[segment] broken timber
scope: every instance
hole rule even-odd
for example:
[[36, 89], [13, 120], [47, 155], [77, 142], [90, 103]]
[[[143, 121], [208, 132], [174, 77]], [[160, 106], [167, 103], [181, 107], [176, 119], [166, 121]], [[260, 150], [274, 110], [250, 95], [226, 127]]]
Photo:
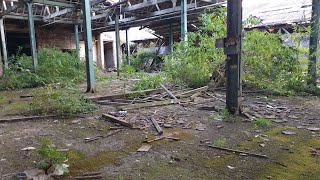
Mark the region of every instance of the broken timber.
[[163, 89], [153, 89], [149, 90], [141, 91], [137, 91], [126, 93], [116, 94], [104, 96], [90, 97], [89, 99], [93, 101], [98, 101], [114, 99], [124, 98], [132, 96], [141, 94], [144, 95], [154, 94], [158, 93], [162, 93], [163, 91]]
[[267, 159], [269, 158], [265, 155], [257, 154], [248, 152], [242, 151], [231, 149], [226, 148], [217, 146], [210, 145], [206, 145], [204, 146], [209, 147], [211, 148], [220, 150], [229, 152], [239, 154], [244, 154], [255, 157]]
[[208, 90], [208, 86], [204, 86], [204, 87], [199, 88], [184, 92], [177, 95], [175, 96], [178, 98], [183, 98], [191, 96], [199, 92], [204, 92]]
[[160, 84], [161, 87], [167, 92], [169, 97], [172, 99], [177, 99], [176, 96], [173, 95], [164, 85]]
[[116, 117], [109, 114], [102, 114], [102, 117], [114, 123], [118, 123], [126, 127], [132, 128], [132, 125], [129, 123]]
[[50, 118], [54, 118], [59, 116], [55, 115], [48, 115], [46, 116], [37, 116], [21, 117], [17, 117], [5, 119], [0, 119], [0, 123], [6, 123], [19, 122], [24, 121], [39, 120]]
[[91, 142], [99, 139], [106, 138], [115, 134], [124, 130], [125, 129], [117, 129], [117, 130], [109, 132], [107, 135], [96, 136], [96, 137], [88, 139], [85, 139], [85, 143]]
[[160, 135], [164, 132], [163, 131], [162, 129], [156, 120], [152, 117], [150, 119], [157, 131]]
[[123, 106], [117, 107], [121, 110], [129, 110], [143, 108], [149, 107], [153, 107], [169, 105], [178, 104], [182, 102], [189, 102], [190, 100], [183, 101], [176, 99], [178, 100], [171, 99], [173, 100], [168, 100], [160, 101], [150, 102], [138, 104], [134, 104], [126, 106]]

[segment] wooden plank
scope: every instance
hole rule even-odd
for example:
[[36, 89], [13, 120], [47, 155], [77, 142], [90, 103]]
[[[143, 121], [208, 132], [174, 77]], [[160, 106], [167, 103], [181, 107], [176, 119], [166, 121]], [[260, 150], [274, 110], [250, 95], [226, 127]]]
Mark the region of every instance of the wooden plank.
[[119, 94], [115, 94], [104, 96], [89, 97], [88, 99], [92, 100], [93, 101], [98, 101], [114, 99], [124, 98], [136, 95], [142, 94], [149, 95], [149, 94], [162, 93], [163, 91], [163, 89], [151, 89], [149, 90], [141, 91], [137, 91], [126, 93]]
[[173, 99], [171, 100], [158, 101], [145, 103], [138, 104], [134, 104], [126, 106], [123, 106], [117, 107], [121, 110], [129, 110], [143, 108], [153, 107], [169, 105], [177, 104], [181, 102], [188, 102], [191, 100], [184, 101], [178, 100], [180, 99], [174, 100]]
[[118, 123], [126, 127], [132, 128], [132, 125], [129, 123], [114, 116], [107, 114], [102, 114], [102, 117], [114, 123]]
[[156, 120], [152, 117], [150, 119], [157, 131], [160, 135], [164, 132], [163, 131], [162, 129]]
[[49, 115], [45, 116], [37, 116], [21, 117], [16, 117], [4, 119], [0, 119], [0, 123], [6, 123], [21, 122], [35, 120], [40, 120], [45, 119], [58, 117], [58, 115]]

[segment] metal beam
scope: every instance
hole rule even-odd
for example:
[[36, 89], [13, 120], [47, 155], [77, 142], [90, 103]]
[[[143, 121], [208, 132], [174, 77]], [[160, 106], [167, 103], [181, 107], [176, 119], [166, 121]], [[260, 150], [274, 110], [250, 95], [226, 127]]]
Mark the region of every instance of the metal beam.
[[242, 0], [227, 0], [227, 38], [225, 42], [225, 51], [227, 55], [226, 73], [227, 77], [227, 83], [226, 102], [226, 106], [229, 112], [233, 114], [240, 114], [242, 107], [242, 95], [241, 72], [241, 43], [242, 21]]
[[187, 41], [187, 33], [186, 35], [187, 31], [187, 0], [181, 0], [181, 40], [185, 42]]
[[34, 25], [33, 8], [33, 4], [28, 2], [27, 4], [28, 14], [28, 21], [29, 31], [30, 43], [31, 49], [32, 61], [34, 70], [35, 72], [38, 65], [37, 56], [36, 44], [35, 29]]
[[77, 6], [77, 4], [62, 2], [58, 1], [44, 0], [32, 0], [33, 3], [37, 3], [46, 5], [57, 6], [71, 8], [76, 8]]
[[3, 18], [1, 18], [0, 21], [0, 28], [1, 40], [2, 50], [3, 58], [4, 66], [7, 70], [9, 68], [8, 61], [7, 49], [6, 40], [5, 32], [4, 27]]
[[309, 59], [308, 74], [308, 84], [317, 85], [317, 62], [319, 55], [318, 57], [319, 38], [319, 28], [320, 8], [320, 1], [318, 0], [313, 0], [312, 3], [312, 15], [311, 26], [310, 45], [309, 47], [310, 51]]
[[126, 12], [127, 12], [136, 10], [144, 8], [158, 4], [166, 2], [171, 2], [171, 0], [156, 0], [152, 1], [148, 1], [141, 3], [140, 3], [126, 7], [121, 11]]
[[124, 32], [126, 32], [126, 54], [127, 64], [130, 65], [130, 47], [128, 33], [129, 30], [128, 29]]
[[0, 13], [0, 18], [1, 18], [6, 15], [15, 10], [24, 5], [20, 3], [17, 5], [15, 5], [11, 6], [5, 10]]
[[76, 52], [78, 60], [79, 58], [80, 60], [80, 53], [79, 38], [79, 25], [74, 25], [75, 40]]
[[101, 14], [96, 15], [91, 17], [91, 20], [94, 20], [103, 18], [109, 16], [110, 13], [109, 10], [105, 10], [107, 11]]
[[75, 10], [76, 9], [71, 8], [67, 8], [62, 10], [61, 10], [57, 12], [50, 14], [44, 17], [43, 16], [43, 21], [47, 21], [52, 18], [66, 14]]
[[115, 30], [116, 46], [116, 53], [117, 69], [117, 75], [119, 78], [120, 74], [120, 55], [119, 53], [120, 49], [119, 51], [120, 45], [119, 30], [119, 16], [120, 15], [116, 14], [115, 21], [116, 22], [115, 25]]
[[93, 61], [92, 41], [91, 19], [90, 2], [90, 0], [81, 0], [82, 4], [83, 20], [84, 31], [85, 49], [86, 66], [87, 80], [87, 92], [94, 93], [96, 89], [95, 88], [94, 68]]

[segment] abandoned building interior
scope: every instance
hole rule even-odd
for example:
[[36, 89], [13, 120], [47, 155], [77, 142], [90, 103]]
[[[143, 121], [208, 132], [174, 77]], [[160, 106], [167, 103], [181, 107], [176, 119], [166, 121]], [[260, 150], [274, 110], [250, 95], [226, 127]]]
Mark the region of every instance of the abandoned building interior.
[[[320, 142], [318, 69], [319, 45], [320, 0], [274, 0], [260, 2], [252, 0], [42, 0], [1, 0], [0, 8], [0, 179], [16, 179], [21, 180], [46, 179], [320, 179]], [[84, 79], [59, 79], [55, 81], [45, 81], [39, 77], [39, 49], [56, 50], [83, 63], [76, 71], [66, 66], [70, 76], [83, 75]], [[30, 69], [23, 69], [21, 65], [11, 63], [18, 58], [30, 58]], [[277, 82], [273, 84], [249, 73], [260, 73]], [[1, 82], [14, 80], [19, 83], [1, 88]], [[137, 64], [137, 59], [141, 60], [140, 70], [130, 65]], [[25, 73], [26, 77], [14, 77], [19, 72]], [[56, 58], [56, 51], [52, 51], [51, 57]], [[32, 84], [23, 86], [22, 80]], [[157, 66], [156, 70], [150, 70], [151, 66]]]

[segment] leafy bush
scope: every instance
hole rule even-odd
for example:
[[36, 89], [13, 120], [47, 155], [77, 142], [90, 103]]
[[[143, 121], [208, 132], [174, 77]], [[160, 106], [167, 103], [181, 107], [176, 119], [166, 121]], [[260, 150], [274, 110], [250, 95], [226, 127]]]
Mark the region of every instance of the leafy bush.
[[38, 67], [34, 73], [33, 70], [31, 57], [25, 55], [20, 53], [20, 50], [17, 51], [17, 55], [10, 57], [9, 62], [9, 69], [5, 71], [3, 76], [0, 80], [0, 90], [4, 90], [20, 88], [28, 88], [42, 86], [53, 83], [59, 83], [62, 85], [66, 85], [73, 84], [85, 79], [85, 66], [84, 62], [80, 61], [77, 57], [75, 53], [64, 53], [60, 50], [43, 48], [38, 50]]
[[171, 80], [176, 83], [196, 88], [208, 84], [213, 73], [219, 66], [225, 58], [224, 54], [222, 49], [217, 49], [214, 42], [218, 39], [224, 37], [226, 34], [226, 29], [225, 22], [226, 14], [225, 10], [219, 10], [212, 13], [206, 13], [201, 16], [202, 26], [198, 27], [201, 29], [197, 32], [191, 32], [187, 34], [188, 40], [186, 43], [182, 42], [176, 43], [174, 46], [174, 52], [166, 57], [166, 61], [165, 68], [166, 72]]
[[75, 90], [60, 91], [56, 90], [53, 89], [52, 86], [47, 86], [45, 89], [44, 93], [40, 95], [35, 95], [34, 99], [30, 105], [30, 111], [34, 113], [43, 114], [58, 114], [71, 116], [78, 113], [86, 113], [90, 112], [95, 109], [95, 104], [86, 99], [85, 97], [81, 95], [79, 91]]
[[133, 87], [132, 89], [136, 91], [143, 90], [151, 89], [155, 89], [160, 87], [160, 85], [164, 80], [163, 74], [159, 73], [157, 74], [145, 75], [141, 76], [141, 79], [137, 81], [134, 82]]

